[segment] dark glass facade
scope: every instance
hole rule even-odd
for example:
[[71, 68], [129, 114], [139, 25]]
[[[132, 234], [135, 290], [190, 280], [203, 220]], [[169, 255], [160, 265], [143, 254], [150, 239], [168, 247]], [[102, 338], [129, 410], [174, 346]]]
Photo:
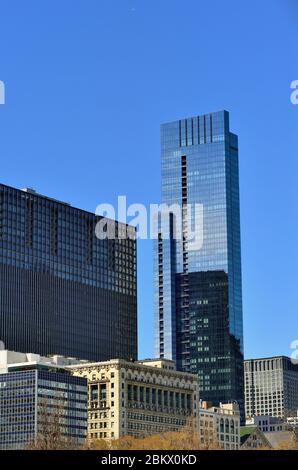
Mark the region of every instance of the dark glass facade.
[[[237, 400], [243, 413], [243, 340], [239, 192], [238, 157], [238, 138], [229, 130], [229, 114], [225, 111], [163, 124], [161, 130], [162, 202], [170, 208], [177, 204], [181, 210], [179, 219], [174, 209], [170, 210], [168, 218], [162, 217], [159, 221], [159, 234], [155, 249], [155, 335], [156, 355], [177, 361], [177, 369], [198, 374], [200, 383], [200, 398], [215, 403]], [[190, 235], [196, 212], [196, 204], [200, 207], [202, 219], [196, 219], [196, 236], [201, 244], [190, 243]], [[162, 235], [169, 234], [168, 238]]]
[[15, 370], [0, 374], [0, 449], [23, 449], [35, 440], [44, 429], [44, 417], [48, 415], [47, 422], [55, 422], [59, 419], [59, 430], [61, 437], [65, 437], [75, 444], [82, 444], [87, 436], [87, 380], [43, 366], [32, 366], [27, 368], [16, 367]]
[[18, 190], [0, 184], [0, 338], [9, 350], [24, 352], [34, 352], [42, 355], [57, 354], [97, 361], [118, 357], [129, 359], [137, 359], [137, 310], [136, 287], [136, 243], [133, 227], [116, 222], [116, 239], [98, 239], [95, 234], [96, 224], [100, 218], [91, 213], [74, 208], [67, 204], [39, 195], [32, 191]]

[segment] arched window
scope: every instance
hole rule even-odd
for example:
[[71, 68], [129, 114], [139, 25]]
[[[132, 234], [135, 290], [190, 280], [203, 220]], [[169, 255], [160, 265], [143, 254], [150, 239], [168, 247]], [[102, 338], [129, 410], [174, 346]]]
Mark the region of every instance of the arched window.
[[230, 428], [229, 424], [229, 420], [227, 418], [225, 421], [225, 432], [228, 433], [230, 432], [229, 428]]
[[221, 418], [220, 423], [220, 433], [223, 433], [224, 431], [224, 422], [223, 418]]
[[234, 420], [232, 419], [230, 423], [231, 429], [231, 433], [234, 434], [235, 433], [235, 429]]

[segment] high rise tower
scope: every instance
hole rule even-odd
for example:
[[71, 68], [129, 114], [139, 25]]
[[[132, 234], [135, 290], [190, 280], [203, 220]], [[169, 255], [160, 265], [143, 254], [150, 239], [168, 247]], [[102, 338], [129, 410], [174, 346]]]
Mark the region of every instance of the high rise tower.
[[[38, 194], [32, 190], [19, 190], [0, 184], [0, 338], [8, 349], [23, 352], [31, 352], [43, 355], [55, 354], [97, 361], [118, 357], [129, 359], [137, 359], [136, 239], [134, 239], [135, 227], [115, 222], [115, 238], [98, 239], [95, 233], [96, 225], [100, 217], [69, 205]], [[117, 237], [118, 232], [124, 232], [128, 237]]]
[[[229, 130], [229, 112], [221, 111], [211, 114], [193, 117], [161, 125], [162, 203], [181, 208], [180, 215], [169, 207], [168, 217], [160, 217], [158, 240], [155, 247], [155, 333], [156, 355], [175, 360], [178, 369], [199, 374], [201, 398], [216, 403], [237, 400], [243, 411], [243, 340], [241, 266], [238, 154], [238, 138]], [[192, 231], [196, 236], [191, 239]]]

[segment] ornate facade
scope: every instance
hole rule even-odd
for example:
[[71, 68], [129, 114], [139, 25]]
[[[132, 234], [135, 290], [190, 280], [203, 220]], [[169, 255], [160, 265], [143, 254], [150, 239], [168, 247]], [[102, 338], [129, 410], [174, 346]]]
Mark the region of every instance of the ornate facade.
[[156, 433], [178, 430], [192, 422], [197, 427], [199, 394], [197, 375], [176, 371], [173, 361], [159, 359], [131, 362], [118, 359], [105, 362], [80, 364], [71, 367], [73, 375], [88, 378], [88, 440], [99, 439], [112, 439], [127, 435], [138, 437]]

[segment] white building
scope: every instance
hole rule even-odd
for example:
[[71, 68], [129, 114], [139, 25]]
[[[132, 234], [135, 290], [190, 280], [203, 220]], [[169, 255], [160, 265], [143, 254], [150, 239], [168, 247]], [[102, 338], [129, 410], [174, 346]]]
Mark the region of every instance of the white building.
[[228, 450], [235, 450], [240, 448], [240, 417], [239, 406], [235, 403], [221, 404], [214, 408], [211, 403], [200, 401], [199, 422], [199, 429], [201, 445], [206, 448], [220, 448]]
[[296, 416], [287, 417], [287, 422], [288, 426], [290, 426], [292, 428], [298, 428], [298, 409], [297, 412]]
[[255, 416], [251, 418], [246, 420], [246, 426], [257, 426], [261, 431], [265, 433], [272, 432], [278, 432], [286, 430], [287, 424], [286, 422], [279, 418], [270, 416], [266, 416], [260, 415], [262, 416]]

